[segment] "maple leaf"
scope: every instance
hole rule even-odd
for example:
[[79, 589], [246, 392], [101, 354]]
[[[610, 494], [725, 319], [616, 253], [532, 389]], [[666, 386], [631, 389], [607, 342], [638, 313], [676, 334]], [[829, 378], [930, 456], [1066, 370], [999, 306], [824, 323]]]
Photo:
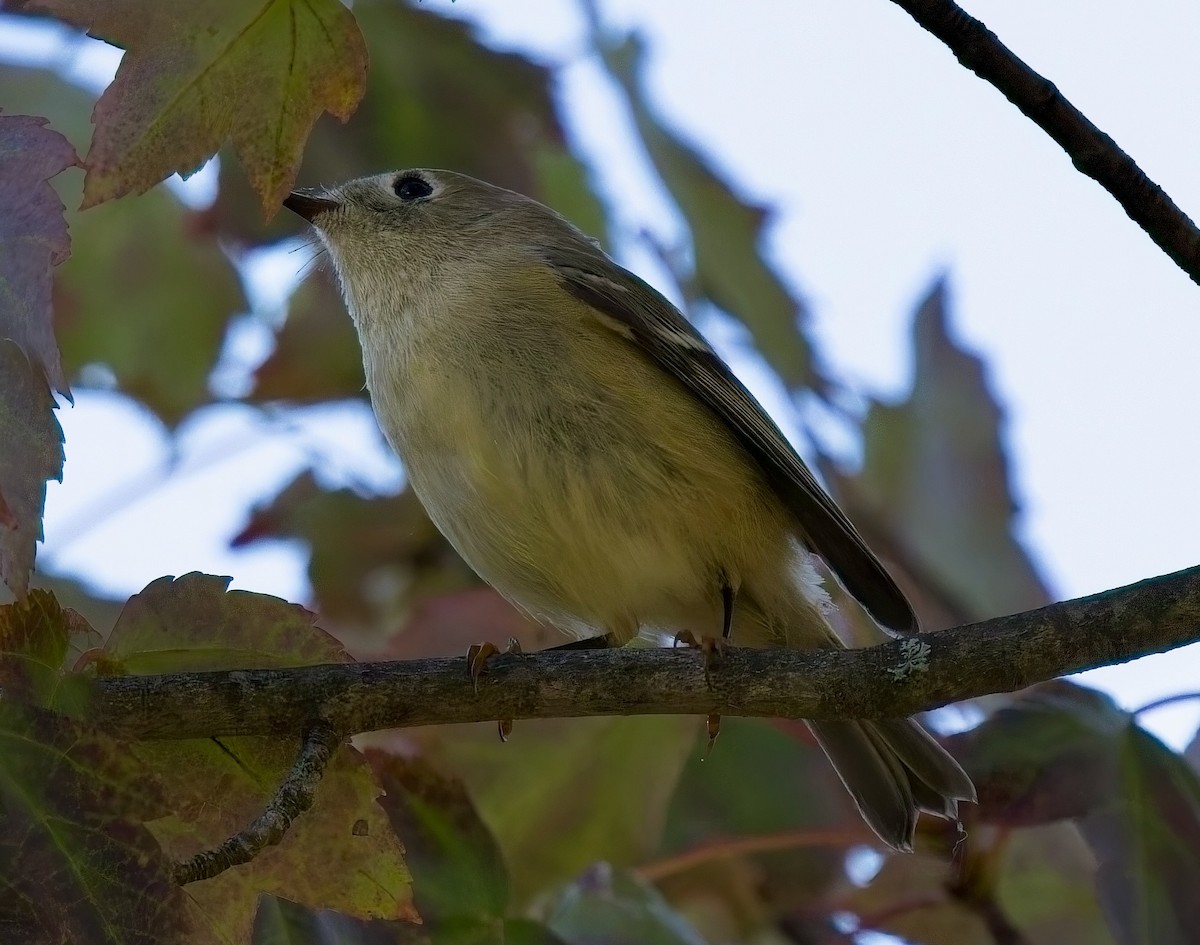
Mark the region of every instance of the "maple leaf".
[[36, 544], [42, 537], [42, 515], [47, 479], [61, 480], [63, 461], [62, 432], [53, 414], [53, 398], [45, 383], [18, 345], [0, 336], [0, 445], [0, 536], [0, 579], [19, 596], [25, 595], [34, 561]]
[[344, 121], [353, 113], [365, 89], [367, 56], [365, 44], [352, 13], [336, 0], [197, 0], [187, 4], [161, 3], [156, 0], [23, 0], [16, 7], [49, 14], [86, 29], [90, 35], [127, 50], [113, 81], [101, 96], [93, 113], [94, 135], [87, 157], [83, 207], [146, 190], [175, 171], [185, 177], [197, 170], [228, 140], [241, 161], [267, 215], [274, 212], [292, 184], [306, 137], [322, 111], [328, 111]]
[[47, 382], [69, 399], [70, 394], [51, 326], [51, 271], [69, 255], [70, 243], [61, 202], [47, 180], [78, 162], [74, 150], [64, 137], [46, 127], [45, 118], [0, 115], [0, 442], [5, 445], [0, 451], [0, 578], [19, 595], [24, 595], [33, 565], [36, 543], [42, 536], [41, 519], [47, 479], [62, 479], [62, 433], [52, 413], [54, 403]]

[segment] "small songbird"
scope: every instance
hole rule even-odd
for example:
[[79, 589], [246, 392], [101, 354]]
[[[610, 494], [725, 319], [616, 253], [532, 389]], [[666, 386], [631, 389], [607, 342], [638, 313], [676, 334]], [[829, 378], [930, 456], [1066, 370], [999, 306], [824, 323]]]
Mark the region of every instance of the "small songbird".
[[[843, 646], [826, 618], [832, 605], [811, 557], [815, 553], [881, 626], [902, 634], [917, 632], [917, 620], [904, 594], [754, 398], [683, 315], [656, 290], [609, 258], [592, 240], [552, 210], [527, 197], [451, 171], [416, 169], [362, 178], [332, 188], [293, 192], [284, 205], [313, 224], [329, 252], [363, 349], [366, 379], [376, 417], [434, 523], [479, 575], [520, 608], [580, 638], [603, 634], [622, 644], [646, 629], [727, 636], [734, 644], [818, 649]], [[957, 820], [957, 801], [976, 799], [973, 784], [957, 763], [916, 721], [813, 721], [808, 723], [869, 825], [892, 848], [911, 851], [918, 809]]]

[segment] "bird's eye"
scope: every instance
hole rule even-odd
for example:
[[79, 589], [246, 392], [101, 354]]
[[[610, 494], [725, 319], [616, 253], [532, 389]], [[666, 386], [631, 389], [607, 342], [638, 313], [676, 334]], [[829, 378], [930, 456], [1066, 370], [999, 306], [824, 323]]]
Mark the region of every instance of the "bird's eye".
[[427, 181], [417, 175], [405, 175], [397, 178], [393, 186], [394, 191], [401, 200], [412, 201], [429, 196], [433, 189]]

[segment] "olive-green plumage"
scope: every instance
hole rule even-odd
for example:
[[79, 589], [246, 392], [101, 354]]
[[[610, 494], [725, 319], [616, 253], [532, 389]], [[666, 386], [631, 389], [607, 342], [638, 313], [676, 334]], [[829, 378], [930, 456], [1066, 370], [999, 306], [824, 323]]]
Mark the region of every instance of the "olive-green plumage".
[[[645, 629], [719, 636], [723, 618], [723, 587], [735, 595], [732, 637], [735, 644], [811, 648], [841, 646], [825, 616], [831, 606], [809, 554], [815, 551], [881, 624], [896, 632], [915, 632], [916, 620], [903, 594], [764, 412], [686, 319], [662, 295], [621, 267], [563, 218], [535, 201], [453, 172], [416, 170], [359, 179], [328, 190], [294, 194], [287, 204], [313, 222], [330, 253], [362, 344], [368, 386], [377, 418], [435, 524], [484, 579], [525, 610], [581, 637], [605, 632], [624, 642]], [[910, 849], [918, 806], [954, 818], [957, 799], [975, 799], [971, 781], [915, 721], [810, 723], [868, 822], [891, 847]]]

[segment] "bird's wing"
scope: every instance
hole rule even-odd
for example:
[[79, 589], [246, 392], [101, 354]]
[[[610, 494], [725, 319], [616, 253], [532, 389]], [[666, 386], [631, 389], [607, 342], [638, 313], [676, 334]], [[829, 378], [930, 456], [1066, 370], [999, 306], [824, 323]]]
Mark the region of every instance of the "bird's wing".
[[665, 371], [683, 383], [701, 403], [719, 417], [760, 466], [774, 490], [794, 514], [806, 545], [824, 558], [844, 586], [884, 628], [901, 635], [918, 632], [917, 619], [907, 599], [841, 509], [828, 496], [764, 410], [684, 316], [662, 294], [591, 246], [580, 243], [541, 251], [563, 288], [591, 308], [601, 323], [639, 347]]

